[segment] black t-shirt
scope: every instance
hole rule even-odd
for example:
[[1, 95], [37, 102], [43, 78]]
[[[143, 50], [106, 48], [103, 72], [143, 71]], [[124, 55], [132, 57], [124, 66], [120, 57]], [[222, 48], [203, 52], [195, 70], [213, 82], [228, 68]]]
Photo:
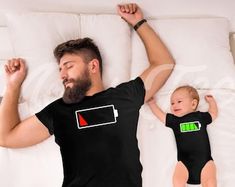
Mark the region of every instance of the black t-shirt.
[[168, 113], [166, 117], [166, 126], [172, 128], [176, 139], [176, 141], [178, 152], [178, 160], [182, 160], [182, 159], [190, 157], [191, 154], [199, 157], [203, 156], [207, 157], [212, 154], [211, 153], [209, 139], [206, 128], [208, 124], [210, 124], [212, 121], [211, 115], [207, 112], [202, 112], [196, 111], [198, 112], [193, 112], [180, 117]]
[[142, 182], [141, 177], [142, 167], [139, 158], [139, 152], [136, 135], [139, 112], [140, 107], [144, 102], [145, 91], [143, 81], [139, 77], [134, 80], [119, 85], [115, 88], [110, 88], [104, 91], [98, 93], [92, 96], [86, 96], [81, 102], [72, 104], [65, 104], [62, 99], [58, 99], [36, 114], [37, 118], [47, 127], [50, 133], [55, 135], [55, 141], [60, 147], [62, 157], [64, 173], [64, 178], [63, 187], [142, 187]]

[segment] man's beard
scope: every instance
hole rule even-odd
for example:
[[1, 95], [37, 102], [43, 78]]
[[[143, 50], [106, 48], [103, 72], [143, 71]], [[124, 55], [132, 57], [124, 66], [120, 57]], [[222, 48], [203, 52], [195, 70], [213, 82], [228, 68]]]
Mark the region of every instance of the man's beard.
[[91, 85], [91, 80], [89, 74], [87, 70], [85, 70], [83, 74], [79, 78], [75, 80], [76, 79], [69, 79], [64, 81], [64, 82], [68, 82], [66, 81], [73, 83], [72, 89], [71, 87], [65, 88], [65, 90], [63, 96], [63, 101], [68, 104], [75, 103], [77, 103], [81, 101], [85, 96], [86, 92], [90, 89]]

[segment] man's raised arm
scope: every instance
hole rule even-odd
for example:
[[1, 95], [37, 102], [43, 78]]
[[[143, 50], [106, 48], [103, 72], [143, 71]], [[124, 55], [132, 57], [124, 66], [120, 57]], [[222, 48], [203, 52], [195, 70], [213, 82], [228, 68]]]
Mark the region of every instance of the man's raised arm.
[[146, 50], [149, 62], [150, 63], [148, 68], [144, 70], [140, 77], [144, 82], [145, 88], [146, 90], [145, 101], [148, 101], [163, 85], [166, 81], [170, 75], [174, 67], [175, 62], [174, 62], [173, 58], [164, 44], [154, 30], [150, 26], [147, 21], [143, 19], [143, 14], [139, 7], [135, 4], [127, 4], [123, 5], [118, 5], [118, 14], [131, 25], [133, 26], [143, 42]]
[[26, 69], [24, 61], [21, 59], [14, 59], [7, 61], [9, 62], [5, 65], [6, 79], [6, 90], [1, 102], [0, 107], [0, 146], [14, 148], [30, 146], [40, 142], [49, 137], [49, 133], [46, 127], [34, 116], [31, 117], [21, 122], [20, 119], [18, 109], [18, 101], [20, 93], [21, 86], [26, 76]]

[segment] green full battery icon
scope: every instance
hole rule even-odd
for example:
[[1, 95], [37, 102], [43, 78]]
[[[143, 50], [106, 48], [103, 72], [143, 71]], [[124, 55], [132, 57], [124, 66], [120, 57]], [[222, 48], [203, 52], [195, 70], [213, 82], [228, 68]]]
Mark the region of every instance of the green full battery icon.
[[184, 133], [187, 132], [199, 131], [201, 127], [201, 125], [199, 121], [193, 121], [195, 122], [190, 122], [180, 123], [180, 131]]

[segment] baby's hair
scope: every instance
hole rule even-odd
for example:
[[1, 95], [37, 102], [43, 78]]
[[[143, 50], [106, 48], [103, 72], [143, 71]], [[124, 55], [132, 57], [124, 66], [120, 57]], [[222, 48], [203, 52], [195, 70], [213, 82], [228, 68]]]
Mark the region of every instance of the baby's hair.
[[184, 90], [188, 91], [188, 92], [190, 95], [192, 99], [196, 99], [197, 101], [197, 107], [198, 105], [200, 100], [199, 95], [197, 91], [194, 87], [187, 85], [183, 85], [185, 86], [181, 86], [175, 89], [173, 93], [179, 90]]

